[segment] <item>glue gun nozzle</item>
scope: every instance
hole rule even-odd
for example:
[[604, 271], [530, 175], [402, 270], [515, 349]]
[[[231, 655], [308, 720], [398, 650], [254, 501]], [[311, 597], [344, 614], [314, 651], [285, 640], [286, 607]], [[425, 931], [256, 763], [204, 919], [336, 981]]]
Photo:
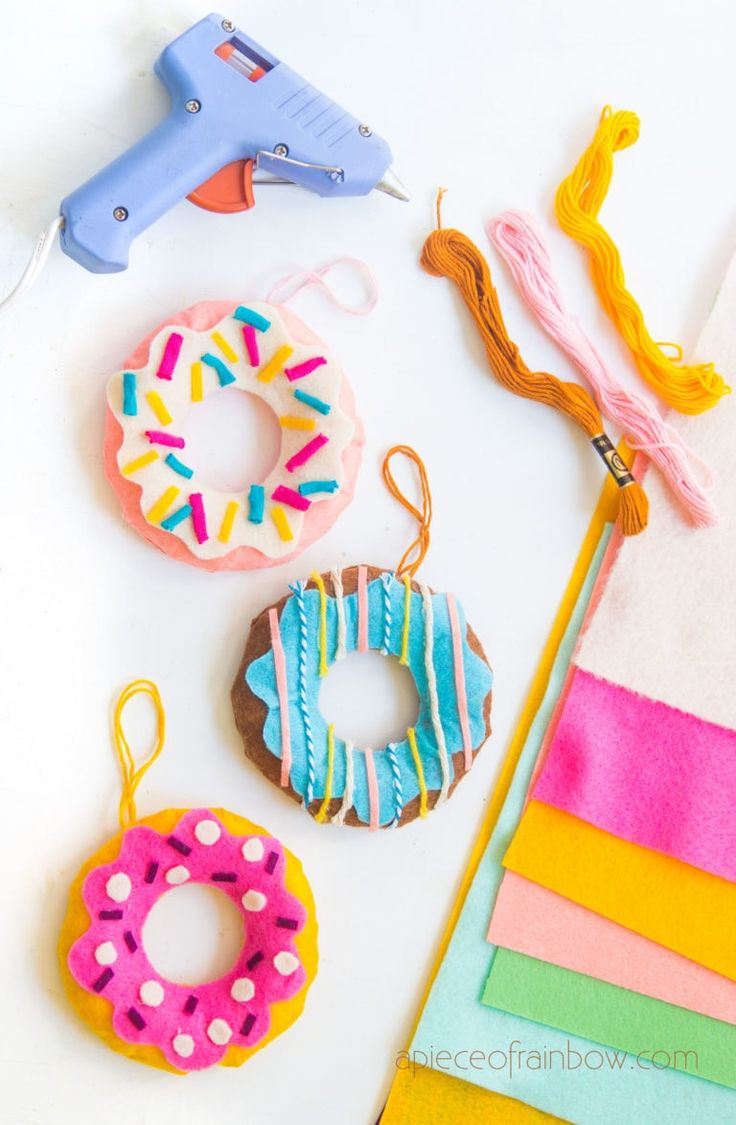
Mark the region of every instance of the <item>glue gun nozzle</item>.
[[390, 167], [375, 185], [375, 189], [391, 196], [401, 201], [410, 201], [411, 197], [401, 182]]

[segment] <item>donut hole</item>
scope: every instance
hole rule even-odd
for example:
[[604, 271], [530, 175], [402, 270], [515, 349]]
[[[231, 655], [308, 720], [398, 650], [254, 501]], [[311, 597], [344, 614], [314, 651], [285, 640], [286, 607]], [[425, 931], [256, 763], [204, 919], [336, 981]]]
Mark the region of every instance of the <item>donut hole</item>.
[[190, 410], [183, 428], [186, 441], [186, 461], [195, 470], [196, 478], [219, 491], [228, 493], [243, 492], [252, 483], [261, 483], [278, 463], [281, 446], [281, 428], [276, 414], [263, 400], [248, 392], [234, 387], [226, 387], [212, 393]]
[[416, 724], [419, 707], [419, 700], [414, 679], [410, 671], [394, 656], [371, 651], [349, 653], [345, 659], [332, 665], [320, 688], [320, 710], [328, 723], [334, 723], [336, 736], [351, 740], [356, 747], [382, 749], [390, 742], [398, 742], [404, 738], [408, 727]]
[[145, 921], [142, 931], [143, 946], [151, 964], [162, 977], [172, 982], [194, 986], [222, 977], [233, 967], [244, 944], [245, 930], [241, 913], [231, 899], [218, 888], [198, 883], [188, 883], [170, 889], [153, 905]]

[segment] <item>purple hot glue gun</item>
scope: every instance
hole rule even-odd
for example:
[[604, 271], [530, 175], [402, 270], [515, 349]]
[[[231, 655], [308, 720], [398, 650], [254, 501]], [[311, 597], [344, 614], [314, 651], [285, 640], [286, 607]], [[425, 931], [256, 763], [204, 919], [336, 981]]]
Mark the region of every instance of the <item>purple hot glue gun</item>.
[[94, 273], [118, 272], [127, 268], [131, 241], [184, 196], [210, 210], [229, 213], [253, 206], [252, 173], [258, 167], [278, 181], [287, 181], [326, 196], [363, 195], [375, 188], [404, 201], [410, 198], [390, 168], [391, 156], [388, 144], [219, 15], [211, 13], [166, 47], [154, 67], [171, 96], [172, 106], [167, 119], [134, 146], [65, 199], [61, 205], [61, 245], [66, 254]]

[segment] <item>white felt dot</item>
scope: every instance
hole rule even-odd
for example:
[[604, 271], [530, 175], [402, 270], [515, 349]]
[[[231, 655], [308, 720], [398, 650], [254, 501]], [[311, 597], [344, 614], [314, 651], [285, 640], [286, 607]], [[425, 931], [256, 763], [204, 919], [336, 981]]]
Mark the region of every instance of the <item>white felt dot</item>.
[[247, 861], [256, 862], [263, 858], [264, 850], [262, 842], [257, 838], [251, 838], [242, 845], [242, 852], [243, 856]]
[[192, 1037], [187, 1034], [177, 1034], [174, 1038], [172, 1044], [173, 1048], [177, 1055], [183, 1058], [189, 1058], [193, 1054], [195, 1045]]
[[273, 962], [276, 969], [283, 976], [287, 976], [292, 974], [299, 966], [299, 962], [296, 956], [290, 952], [286, 951], [282, 951], [275, 956]]
[[255, 986], [252, 980], [248, 978], [239, 978], [234, 981], [231, 988], [231, 995], [234, 1000], [238, 1002], [246, 1002], [251, 1000], [255, 994]]
[[163, 1002], [164, 996], [164, 990], [162, 986], [158, 981], [152, 980], [147, 980], [141, 986], [139, 992], [140, 999], [143, 1004], [150, 1007], [157, 1007]]
[[207, 1029], [207, 1035], [214, 1044], [219, 1045], [224, 1045], [229, 1041], [232, 1036], [232, 1030], [225, 1020], [216, 1017], [209, 1025]]
[[255, 912], [260, 912], [265, 907], [267, 900], [265, 895], [255, 890], [250, 890], [242, 896], [242, 904], [246, 911]]
[[196, 838], [201, 844], [209, 846], [217, 842], [221, 834], [221, 830], [218, 824], [213, 820], [201, 820], [195, 827], [195, 834]]
[[115, 947], [112, 942], [108, 941], [96, 947], [94, 955], [98, 964], [103, 965], [109, 965], [114, 963], [117, 959], [117, 953]]
[[131, 881], [128, 875], [122, 872], [117, 872], [108, 879], [106, 885], [106, 894], [114, 901], [120, 903], [127, 900], [131, 892], [132, 886]]
[[166, 882], [172, 885], [179, 885], [187, 881], [190, 876], [188, 869], [182, 865], [178, 865], [171, 868], [166, 872], [165, 877]]

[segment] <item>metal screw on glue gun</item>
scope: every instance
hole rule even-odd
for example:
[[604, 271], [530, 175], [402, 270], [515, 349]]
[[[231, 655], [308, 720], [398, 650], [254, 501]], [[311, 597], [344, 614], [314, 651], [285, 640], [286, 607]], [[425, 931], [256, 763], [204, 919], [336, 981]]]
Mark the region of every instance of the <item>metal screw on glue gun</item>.
[[235, 27], [234, 23], [228, 19], [224, 19], [221, 23], [221, 27], [225, 32], [230, 33], [234, 31]]
[[281, 157], [287, 157], [289, 150], [287, 144], [281, 143], [275, 146], [273, 150], [274, 155]]
[[199, 112], [201, 108], [201, 103], [196, 99], [191, 99], [185, 103], [185, 108], [188, 113], [194, 114]]
[[113, 211], [113, 215], [114, 219], [121, 222], [127, 220], [129, 214], [127, 209], [123, 207], [116, 207]]
[[360, 124], [358, 127], [359, 134], [363, 137], [368, 137], [372, 135], [372, 130], [368, 125], [364, 124]]

